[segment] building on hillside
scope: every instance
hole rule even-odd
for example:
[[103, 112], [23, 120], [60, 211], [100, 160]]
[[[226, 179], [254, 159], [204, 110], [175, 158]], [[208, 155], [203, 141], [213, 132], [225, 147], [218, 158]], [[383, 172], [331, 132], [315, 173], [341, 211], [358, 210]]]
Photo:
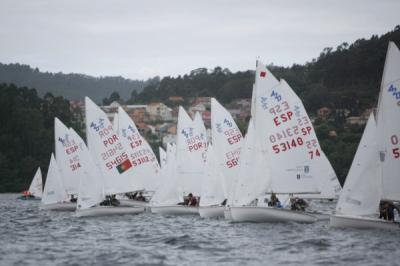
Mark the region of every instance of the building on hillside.
[[323, 107], [317, 110], [317, 117], [323, 120], [326, 120], [329, 116], [331, 113], [331, 109], [327, 107]]
[[162, 137], [162, 144], [164, 148], [166, 148], [168, 143], [176, 143], [176, 135], [174, 134], [168, 134]]
[[366, 123], [368, 119], [363, 118], [365, 117], [357, 116], [351, 116], [346, 118], [346, 123], [354, 125], [356, 124], [358, 125], [362, 125], [366, 124]]
[[184, 102], [184, 98], [181, 96], [171, 96], [168, 98], [168, 102], [169, 101], [173, 103], [178, 104]]
[[146, 110], [149, 115], [149, 119], [155, 121], [153, 120], [170, 121], [172, 120], [172, 109], [160, 102], [154, 102], [156, 103], [151, 103], [147, 106]]
[[231, 115], [233, 118], [237, 120], [238, 119], [240, 119], [241, 113], [242, 113], [240, 109], [227, 109], [227, 110]]

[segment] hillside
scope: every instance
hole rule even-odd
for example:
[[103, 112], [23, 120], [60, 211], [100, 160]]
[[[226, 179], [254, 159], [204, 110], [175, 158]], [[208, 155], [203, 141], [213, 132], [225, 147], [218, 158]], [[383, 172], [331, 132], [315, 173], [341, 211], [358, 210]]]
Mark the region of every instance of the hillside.
[[[360, 39], [350, 45], [346, 43], [341, 44], [335, 49], [329, 47], [324, 49], [318, 57], [310, 62], [303, 65], [294, 65], [290, 67], [269, 66], [270, 70], [276, 77], [285, 79], [299, 95], [309, 112], [315, 112], [319, 107], [326, 106], [332, 108], [345, 108], [351, 111], [350, 115], [356, 115], [363, 110], [376, 104], [386, 51], [389, 41], [393, 41], [400, 47], [400, 25], [393, 30], [381, 36], [374, 35], [369, 39]], [[130, 102], [147, 102], [157, 100], [165, 101], [170, 96], [178, 95], [186, 97], [203, 96], [213, 96], [223, 103], [227, 103], [236, 98], [250, 98], [252, 85], [254, 81], [254, 72], [250, 70], [242, 72], [232, 73], [227, 69], [217, 67], [210, 71], [205, 68], [195, 69], [189, 74], [176, 77], [164, 77], [159, 84], [147, 86], [142, 92], [132, 98]]]
[[115, 91], [124, 99], [130, 99], [132, 91], [140, 92], [147, 84], [148, 81], [134, 80], [126, 79], [122, 77], [96, 77], [80, 74], [70, 74], [41, 72], [36, 67], [35, 69], [27, 65], [15, 64], [0, 64], [0, 83], [14, 84], [19, 87], [24, 87], [35, 88], [40, 96], [42, 96], [49, 92], [56, 96], [60, 96], [72, 100], [84, 99], [85, 95], [100, 103], [102, 99], [108, 96]]

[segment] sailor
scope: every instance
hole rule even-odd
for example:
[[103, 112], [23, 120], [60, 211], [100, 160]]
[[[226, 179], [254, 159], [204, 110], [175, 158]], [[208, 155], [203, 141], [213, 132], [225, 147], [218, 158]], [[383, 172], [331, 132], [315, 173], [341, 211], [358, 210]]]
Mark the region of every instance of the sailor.
[[197, 206], [197, 201], [196, 197], [194, 197], [192, 193], [189, 193], [188, 198], [188, 204], [186, 205], [191, 206]]
[[70, 202], [74, 203], [77, 202], [77, 197], [76, 199], [74, 195], [71, 195]]
[[394, 210], [396, 209], [398, 213], [400, 213], [400, 209], [396, 206], [394, 205], [392, 201], [385, 201], [380, 203], [380, 217], [378, 218], [382, 218], [386, 220], [394, 222], [395, 220]]
[[282, 206], [280, 202], [275, 193], [272, 193], [270, 197], [270, 201], [268, 202], [268, 206], [281, 208]]
[[136, 198], [137, 201], [141, 201], [145, 202], [146, 201], [145, 197], [144, 197], [142, 192], [139, 192], [139, 194]]
[[306, 207], [308, 207], [308, 203], [303, 199], [296, 197], [290, 199], [291, 205], [291, 210], [301, 211], [305, 211]]

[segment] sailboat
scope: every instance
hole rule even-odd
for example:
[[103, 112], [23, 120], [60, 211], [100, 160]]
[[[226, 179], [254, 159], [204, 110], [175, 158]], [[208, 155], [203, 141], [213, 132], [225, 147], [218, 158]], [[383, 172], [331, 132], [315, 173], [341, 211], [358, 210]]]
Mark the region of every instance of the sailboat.
[[[125, 111], [120, 106], [118, 109], [118, 115], [115, 116], [114, 123], [114, 127], [124, 146], [135, 172], [135, 176], [131, 181], [137, 186], [141, 188], [140, 192], [136, 191], [136, 195], [140, 193], [146, 193], [151, 199], [151, 196], [158, 187], [157, 179], [159, 176], [160, 166], [152, 149], [146, 140], [140, 134], [135, 124]], [[122, 206], [148, 206], [148, 200], [145, 201], [141, 200], [129, 199], [123, 196], [120, 200]]]
[[18, 198], [18, 199], [27, 200], [40, 200], [42, 196], [43, 192], [42, 179], [42, 175], [40, 167], [39, 166], [32, 180], [28, 190], [23, 192], [23, 195], [19, 197]]
[[[85, 167], [85, 174], [80, 181], [76, 214], [78, 217], [85, 216], [95, 216], [117, 214], [136, 214], [144, 211], [144, 207], [131, 207], [103, 206], [99, 203], [104, 200], [104, 196], [134, 191], [138, 189], [131, 180], [132, 175], [134, 175], [132, 165], [118, 135], [114, 131], [111, 123], [104, 112], [94, 103], [87, 97], [85, 97], [86, 127], [88, 149], [81, 145], [83, 152], [82, 160]], [[93, 158], [92, 162], [89, 158]]]
[[[207, 153], [207, 163], [208, 167], [205, 168], [207, 172], [203, 181], [202, 199], [200, 202], [200, 216], [209, 218], [214, 217], [223, 217], [226, 203], [232, 196], [232, 183], [239, 167], [239, 160], [243, 137], [240, 131], [230, 113], [213, 97], [211, 100], [211, 121], [212, 139], [213, 147]], [[213, 182], [210, 185], [210, 191], [207, 191], [207, 181]], [[213, 178], [208, 178], [206, 177], [211, 174], [216, 176]], [[222, 191], [216, 191], [215, 185], [218, 185], [218, 188]], [[203, 194], [207, 195], [209, 199], [206, 201]], [[211, 157], [214, 162], [208, 162]], [[224, 196], [221, 201], [221, 195]], [[217, 184], [214, 180], [218, 180]], [[222, 180], [217, 179], [222, 178]]]
[[[258, 197], [268, 193], [274, 193], [286, 195], [291, 194], [309, 194], [320, 193], [313, 179], [310, 159], [304, 146], [308, 133], [303, 121], [294, 120], [295, 111], [291, 105], [286, 101], [285, 96], [280, 92], [282, 84], [277, 80], [261, 62], [257, 62], [255, 89], [255, 101], [254, 116], [249, 126], [248, 132], [240, 159], [240, 169], [234, 197], [234, 201], [231, 208], [232, 221], [271, 222], [283, 222], [290, 221], [310, 223], [316, 221], [316, 217], [306, 213], [282, 208], [263, 206], [258, 202]], [[292, 130], [289, 135], [288, 129]], [[255, 181], [248, 180], [250, 178]]]
[[170, 168], [167, 173], [163, 173], [164, 178], [169, 184], [163, 187], [163, 191], [157, 191], [155, 195], [156, 199], [152, 202], [151, 209], [152, 213], [179, 215], [188, 214], [198, 214], [198, 207], [194, 206], [184, 206], [182, 200], [190, 193], [198, 198], [201, 192], [200, 189], [201, 179], [203, 175], [205, 153], [207, 144], [206, 139], [206, 134], [203, 122], [198, 118], [193, 121], [182, 107], [179, 107], [177, 131], [177, 137], [176, 150], [167, 151], [167, 163]]
[[345, 182], [344, 188], [337, 205], [336, 210], [336, 214], [330, 217], [330, 226], [335, 227], [368, 228], [387, 229], [400, 229], [400, 223], [378, 219], [378, 213], [381, 201], [391, 202], [393, 201], [400, 202], [400, 180], [398, 175], [400, 171], [400, 148], [399, 141], [400, 124], [398, 123], [400, 116], [400, 51], [393, 42], [390, 42], [387, 53], [379, 97], [376, 123], [373, 114], [371, 114], [365, 129], [351, 167]]
[[53, 153], [52, 152], [47, 174], [47, 175], [40, 207], [39, 208], [43, 210], [71, 211], [76, 208], [76, 204], [69, 202], [68, 195], [64, 187], [62, 179], [61, 172], [59, 168]]

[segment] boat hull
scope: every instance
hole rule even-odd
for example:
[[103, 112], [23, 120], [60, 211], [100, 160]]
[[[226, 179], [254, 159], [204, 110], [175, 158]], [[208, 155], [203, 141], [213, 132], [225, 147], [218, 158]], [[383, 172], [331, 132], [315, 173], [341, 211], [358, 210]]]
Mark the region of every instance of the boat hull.
[[21, 200], [25, 200], [32, 201], [30, 200], [34, 201], [41, 200], [41, 198], [37, 197], [30, 197], [20, 196], [16, 199]]
[[400, 224], [376, 218], [363, 217], [359, 216], [336, 215], [330, 215], [330, 226], [333, 227], [345, 228], [368, 229], [378, 229], [399, 230], [400, 228]]
[[76, 216], [79, 217], [93, 217], [102, 216], [117, 215], [136, 214], [143, 213], [144, 211], [144, 207], [135, 207], [103, 206], [98, 206], [87, 209], [84, 209], [76, 210]]
[[63, 203], [45, 204], [46, 205], [42, 204], [39, 208], [40, 210], [44, 210], [61, 211], [72, 211], [76, 210], [76, 205], [78, 204], [69, 202], [65, 202]]
[[230, 207], [225, 207], [224, 212], [224, 216], [225, 220], [230, 221], [232, 221], [232, 217]]
[[289, 222], [312, 223], [318, 220], [312, 215], [302, 212], [276, 208], [268, 207], [231, 207], [231, 213], [233, 222]]
[[172, 205], [170, 206], [152, 206], [151, 208], [151, 212], [154, 213], [166, 215], [199, 215], [199, 208], [197, 207], [192, 207], [180, 205]]
[[224, 213], [225, 207], [223, 206], [204, 206], [199, 207], [199, 213], [201, 217], [206, 218], [220, 218], [224, 217]]

